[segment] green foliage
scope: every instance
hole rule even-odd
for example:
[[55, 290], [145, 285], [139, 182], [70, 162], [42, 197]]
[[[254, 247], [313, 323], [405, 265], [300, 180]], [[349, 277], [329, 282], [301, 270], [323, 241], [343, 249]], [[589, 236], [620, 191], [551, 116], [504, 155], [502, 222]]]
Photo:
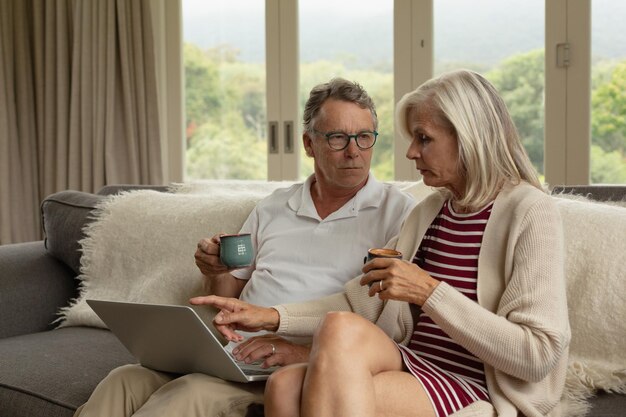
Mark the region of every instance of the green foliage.
[[597, 145], [591, 145], [591, 183], [602, 183], [606, 184], [613, 183], [626, 183], [626, 159], [623, 153], [618, 151], [611, 151], [607, 152]]
[[[226, 45], [204, 51], [192, 44], [185, 44], [184, 51], [186, 80], [185, 85], [187, 116], [187, 177], [192, 178], [216, 178], [263, 179], [267, 177], [265, 87], [265, 65], [240, 62], [238, 51]], [[626, 60], [620, 63], [603, 61], [595, 64], [592, 97], [592, 124], [591, 175], [592, 182], [613, 183], [626, 183], [626, 73]], [[544, 79], [544, 50], [535, 50], [510, 57], [485, 75], [498, 89], [506, 102], [530, 158], [541, 176], [543, 172]], [[324, 60], [302, 64], [300, 71], [300, 115], [312, 86], [336, 76], [359, 82], [366, 88], [376, 103], [379, 122], [379, 134], [372, 163], [372, 171], [381, 180], [393, 180], [394, 114], [393, 75], [390, 69], [383, 71], [379, 69], [361, 70], [350, 68], [342, 62]], [[302, 153], [300, 175], [302, 179], [313, 171], [312, 160]], [[473, 65], [475, 69], [485, 72], [484, 68]], [[461, 66], [471, 68], [471, 63]]]
[[523, 144], [533, 164], [539, 173], [543, 174], [544, 120], [544, 54], [543, 49], [515, 55], [503, 61], [501, 65], [485, 75], [499, 91], [508, 107]]
[[219, 179], [265, 179], [267, 168], [266, 145], [265, 141], [260, 141], [251, 130], [245, 128], [243, 120], [240, 113], [230, 110], [221, 117], [219, 123], [206, 123], [195, 132], [192, 145], [187, 149], [187, 174], [189, 178], [194, 179], [210, 178]]
[[185, 84], [187, 124], [187, 176], [192, 179], [208, 178], [263, 179], [267, 178], [265, 88], [265, 72], [261, 65], [242, 63], [237, 60], [237, 51], [225, 46], [218, 47], [203, 51], [194, 45], [185, 44]]
[[186, 127], [201, 126], [219, 113], [222, 101], [218, 93], [219, 79], [218, 69], [214, 62], [207, 58], [206, 54], [195, 45], [186, 43], [184, 46], [185, 94], [186, 116]]
[[599, 63], [600, 71], [595, 71], [597, 75], [594, 80], [595, 87], [592, 93], [592, 114], [591, 125], [592, 137], [591, 160], [591, 183], [626, 183], [626, 61], [621, 62]]
[[626, 154], [626, 61], [616, 65], [610, 73], [609, 79], [604, 83], [600, 84], [593, 92], [592, 97], [592, 131], [593, 143], [598, 145], [605, 151], [619, 151], [622, 155]]

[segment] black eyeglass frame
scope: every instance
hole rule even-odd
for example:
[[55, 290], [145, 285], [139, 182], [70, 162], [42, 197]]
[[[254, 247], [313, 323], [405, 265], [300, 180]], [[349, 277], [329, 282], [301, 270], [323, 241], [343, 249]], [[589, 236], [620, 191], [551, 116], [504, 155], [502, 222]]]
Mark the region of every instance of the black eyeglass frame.
[[[346, 149], [349, 145], [351, 139], [353, 138], [358, 148], [362, 150], [366, 150], [372, 148], [375, 144], [377, 140], [378, 132], [374, 130], [375, 131], [371, 131], [365, 130], [351, 135], [343, 132], [337, 131], [324, 132], [313, 129], [313, 133], [314, 132], [325, 137], [330, 148], [338, 151]], [[333, 135], [341, 135], [348, 138], [347, 139], [344, 146], [340, 148], [334, 147], [330, 144], [330, 140]], [[365, 133], [374, 135], [374, 139], [371, 145], [367, 147], [361, 146], [358, 139], [360, 135]]]

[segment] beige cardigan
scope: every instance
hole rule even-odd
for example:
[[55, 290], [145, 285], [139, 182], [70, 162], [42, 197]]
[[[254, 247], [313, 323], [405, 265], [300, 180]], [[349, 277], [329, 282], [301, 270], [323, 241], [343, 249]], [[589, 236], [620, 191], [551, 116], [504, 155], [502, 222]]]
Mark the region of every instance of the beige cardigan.
[[[549, 195], [525, 183], [504, 188], [496, 198], [484, 235], [478, 262], [478, 305], [443, 282], [437, 287], [422, 308], [445, 332], [484, 362], [487, 384], [492, 403], [500, 417], [518, 417], [518, 410], [527, 417], [560, 415], [558, 405], [564, 386], [570, 336], [566, 300], [562, 227], [558, 211]], [[310, 302], [275, 306], [280, 315], [279, 335], [311, 336], [327, 311], [354, 311], [381, 327], [394, 341], [407, 345], [413, 330], [412, 310], [419, 310], [417, 306], [397, 301], [383, 302], [376, 297], [368, 297], [367, 287], [359, 286], [359, 276], [346, 284], [345, 292]], [[391, 245], [402, 252], [406, 261], [413, 257], [427, 229], [443, 204], [443, 198], [436, 192], [419, 204], [407, 218], [397, 239]]]

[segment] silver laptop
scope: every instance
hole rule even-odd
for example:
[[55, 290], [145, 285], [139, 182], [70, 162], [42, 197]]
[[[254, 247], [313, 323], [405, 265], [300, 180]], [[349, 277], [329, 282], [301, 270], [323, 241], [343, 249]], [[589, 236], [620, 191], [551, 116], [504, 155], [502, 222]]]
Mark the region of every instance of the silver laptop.
[[88, 304], [130, 352], [143, 366], [160, 371], [183, 374], [194, 373], [203, 373], [231, 381], [246, 382], [265, 380], [277, 367], [263, 369], [258, 364], [248, 364], [237, 362], [229, 351], [212, 332], [193, 309], [187, 306], [133, 303], [97, 300], [87, 300]]

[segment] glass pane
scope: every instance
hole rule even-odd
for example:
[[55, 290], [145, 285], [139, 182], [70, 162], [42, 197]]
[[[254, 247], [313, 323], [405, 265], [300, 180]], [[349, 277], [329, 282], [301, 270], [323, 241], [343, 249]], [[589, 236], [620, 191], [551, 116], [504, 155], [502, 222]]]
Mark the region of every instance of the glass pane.
[[503, 97], [511, 113], [525, 147], [533, 164], [543, 179], [544, 113], [544, 77], [545, 11], [544, 0], [473, 0], [435, 0], [434, 5], [434, 39], [435, 73], [439, 74], [445, 71], [462, 68], [472, 69], [482, 74], [494, 84]]
[[621, 0], [592, 0], [592, 53], [591, 130], [592, 134], [591, 147], [591, 183], [626, 183], [626, 33], [623, 29], [623, 23], [626, 19], [626, 3]]
[[244, 179], [267, 179], [265, 71], [265, 1], [247, 1], [244, 8], [239, 2], [227, 1], [183, 0], [183, 8], [186, 126], [186, 179], [216, 179], [221, 178]]
[[[300, 44], [300, 116], [312, 87], [337, 76], [358, 82], [366, 89], [375, 102], [379, 121], [379, 134], [375, 147], [371, 170], [379, 180], [393, 180], [393, 110], [394, 106], [393, 89], [393, 0], [299, 0]], [[304, 178], [313, 172], [312, 160], [306, 156], [302, 149], [300, 177]]]

